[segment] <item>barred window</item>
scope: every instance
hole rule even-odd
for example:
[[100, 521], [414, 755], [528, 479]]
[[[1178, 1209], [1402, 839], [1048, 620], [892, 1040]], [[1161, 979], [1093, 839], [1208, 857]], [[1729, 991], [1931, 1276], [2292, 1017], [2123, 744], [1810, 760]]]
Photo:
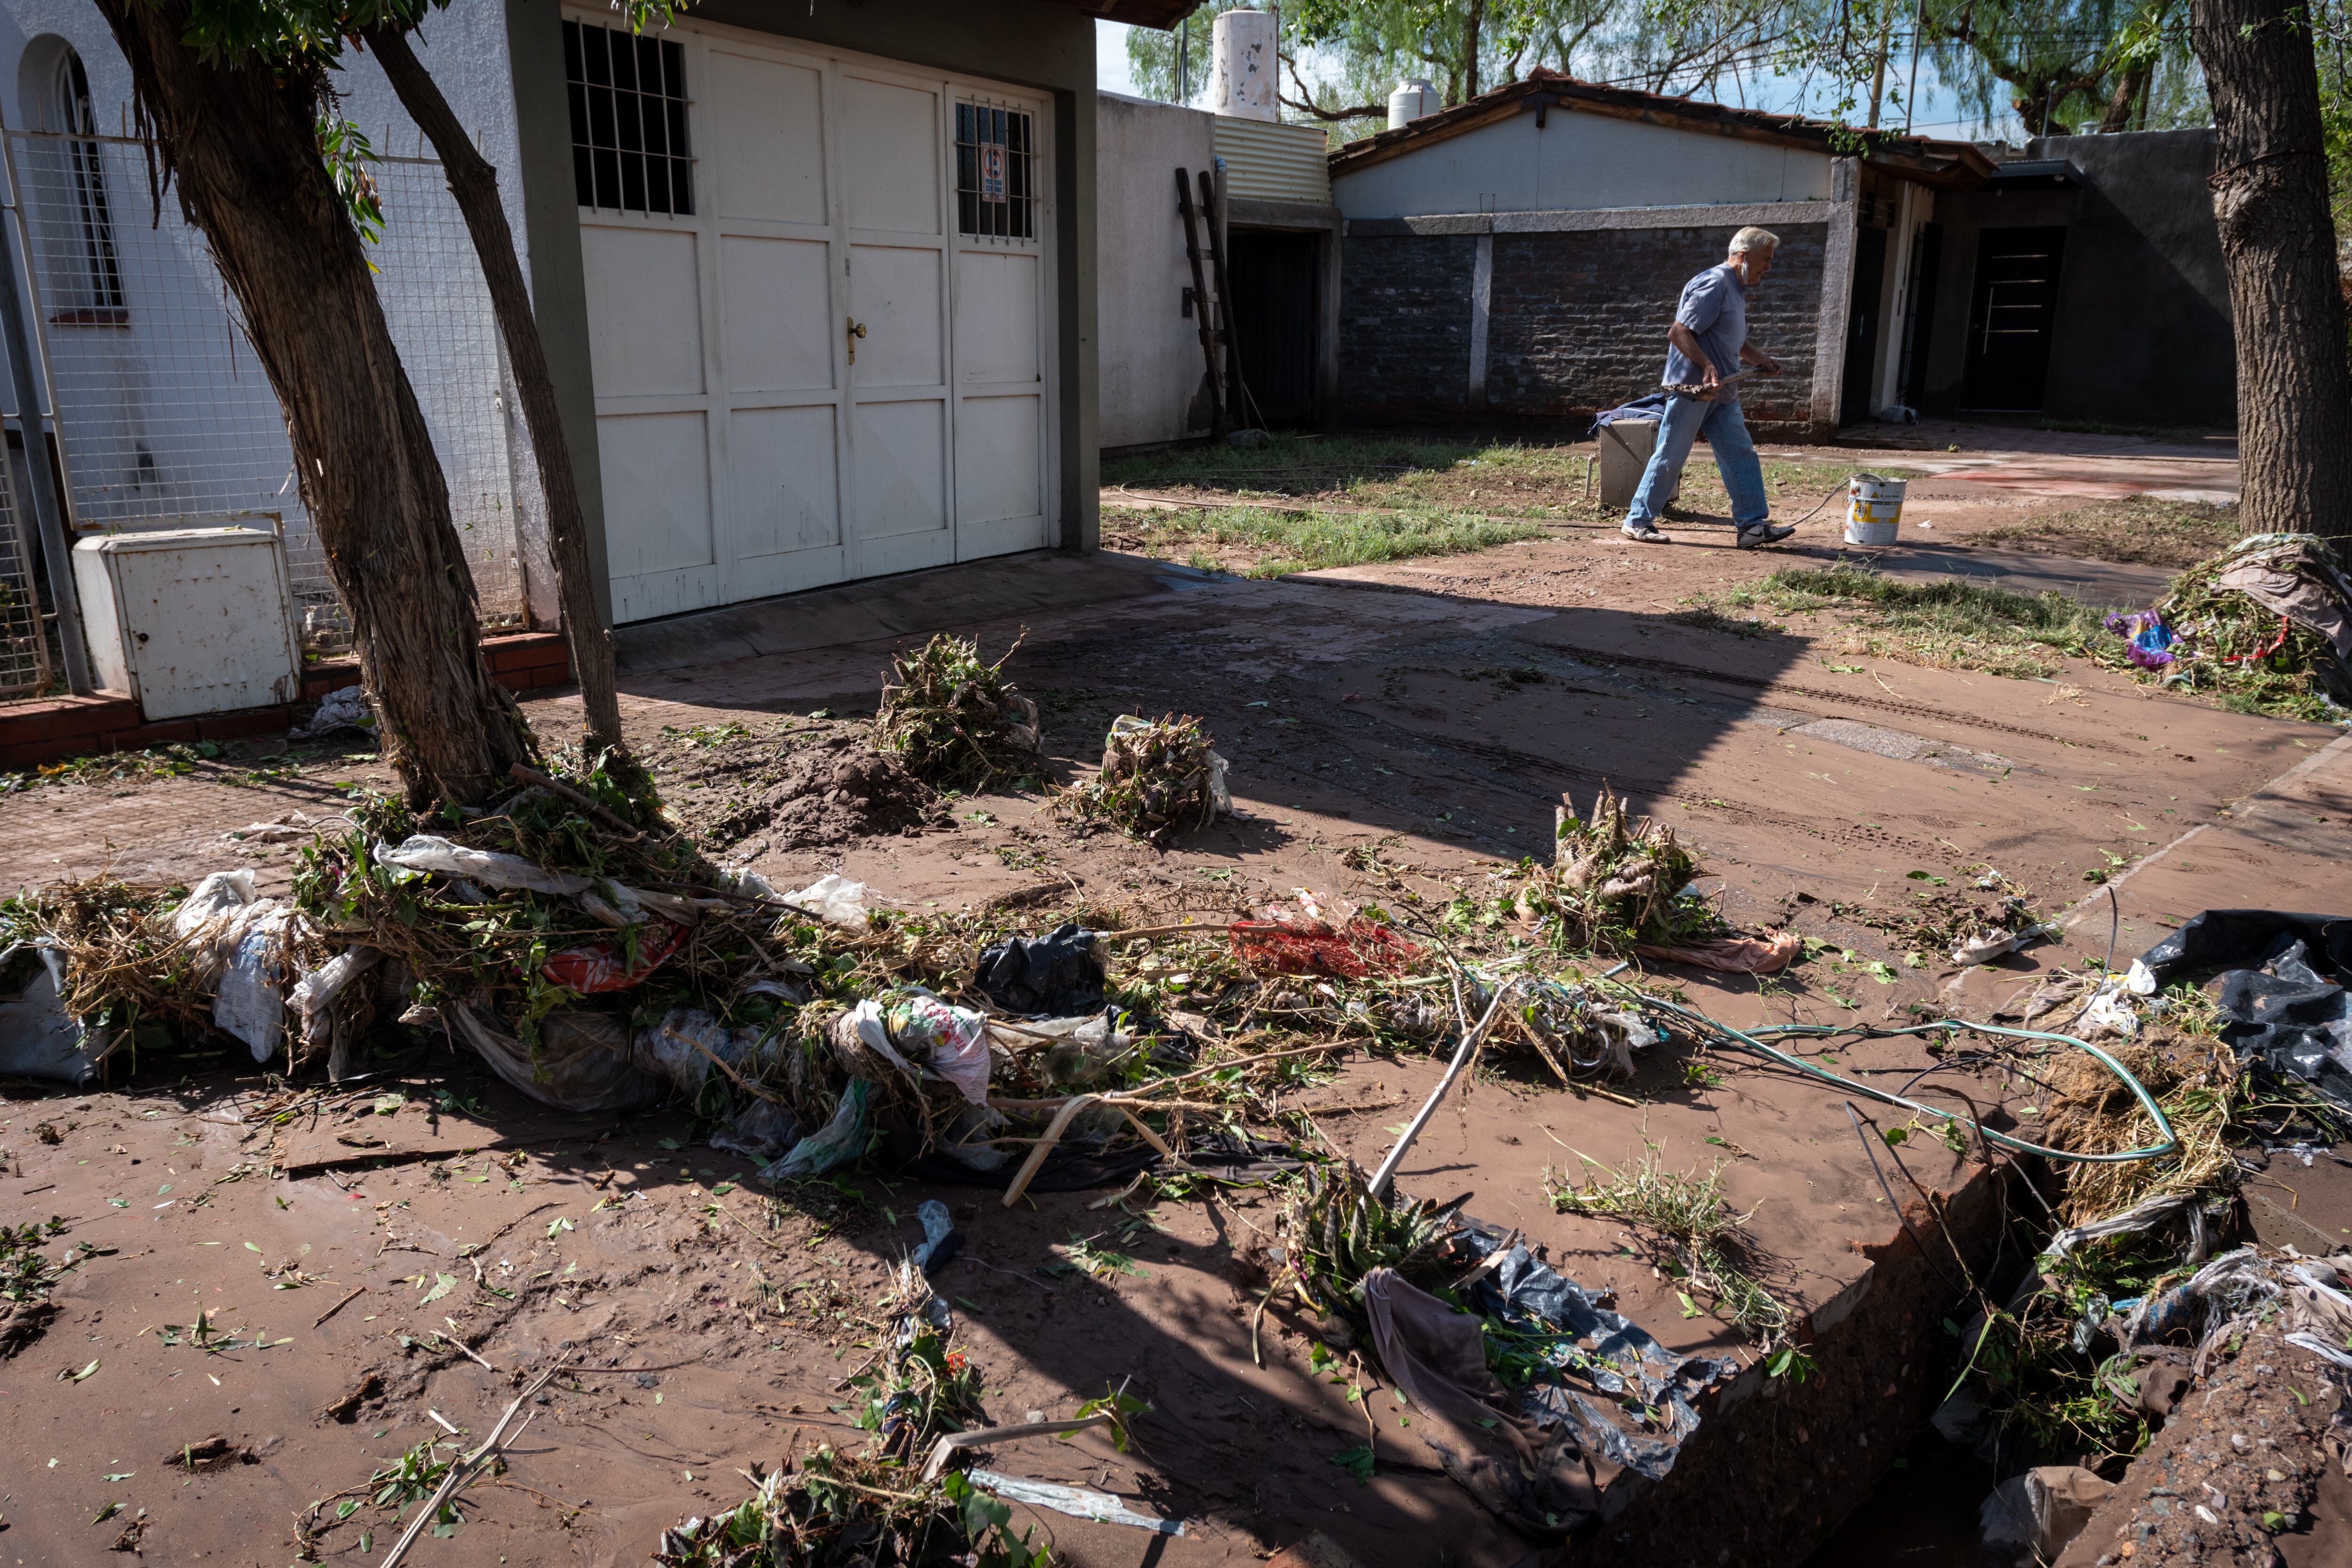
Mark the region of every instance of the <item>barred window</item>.
[[72, 264], [70, 279], [60, 271], [54, 322], [71, 325], [121, 325], [128, 318], [106, 184], [103, 145], [95, 140], [97, 123], [85, 67], [76, 53], [68, 47], [58, 56], [51, 86], [50, 118], [73, 139], [63, 142]]
[[1029, 112], [972, 102], [959, 102], [956, 107], [957, 186], [960, 232], [968, 235], [1024, 240], [1035, 238], [1034, 150], [1034, 117]]
[[578, 204], [585, 207], [688, 216], [695, 211], [682, 47], [675, 41], [636, 36], [626, 31], [567, 21], [562, 26]]

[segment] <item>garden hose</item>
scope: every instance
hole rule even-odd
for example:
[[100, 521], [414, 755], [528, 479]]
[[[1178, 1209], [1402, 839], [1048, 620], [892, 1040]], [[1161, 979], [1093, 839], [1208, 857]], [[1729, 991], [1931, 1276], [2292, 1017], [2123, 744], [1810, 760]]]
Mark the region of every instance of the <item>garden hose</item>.
[[[1885, 1104], [1938, 1118], [1972, 1130], [1987, 1142], [2018, 1153], [2033, 1154], [2053, 1160], [2088, 1163], [2119, 1163], [2160, 1157], [2176, 1152], [2180, 1144], [2165, 1114], [2148, 1089], [2112, 1055], [2084, 1040], [2066, 1035], [1949, 1019], [1891, 1029], [1863, 1029], [1833, 1025], [1778, 1025], [1745, 1033], [1691, 1008], [1638, 992], [1641, 1004], [1700, 1026], [1737, 1046], [1816, 1079]], [[2162, 1141], [2146, 1147], [2116, 1152], [2086, 1153], [2052, 1148], [2009, 1136], [1958, 1112], [1898, 1095], [1829, 1071], [1766, 1043], [1767, 1038], [1821, 1037], [1859, 1034], [1877, 1038], [1917, 1035], [1934, 1031], [1973, 1032], [2062, 1044], [2088, 1053], [2122, 1082], [2153, 1120]]]

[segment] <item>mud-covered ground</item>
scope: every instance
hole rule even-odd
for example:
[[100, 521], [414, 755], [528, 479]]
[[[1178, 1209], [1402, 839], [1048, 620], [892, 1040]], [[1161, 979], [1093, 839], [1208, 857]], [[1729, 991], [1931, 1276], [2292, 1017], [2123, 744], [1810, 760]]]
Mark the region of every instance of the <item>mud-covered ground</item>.
[[[740, 1498], [737, 1473], [818, 1441], [861, 1442], [845, 1389], [875, 1333], [884, 1270], [919, 1238], [915, 1205], [936, 1194], [968, 1235], [942, 1282], [996, 1421], [1063, 1415], [1126, 1379], [1151, 1398], [1139, 1449], [1123, 1455], [1094, 1434], [993, 1456], [994, 1467], [1113, 1492], [1189, 1522], [1181, 1539], [1023, 1511], [1024, 1527], [1049, 1529], [1075, 1563], [1244, 1562], [1320, 1529], [1372, 1563], [1510, 1566], [1528, 1553], [1435, 1469], [1409, 1415], [1368, 1373], [1315, 1369], [1297, 1327], [1272, 1314], [1261, 1332], [1227, 1272], [1273, 1223], [1248, 1198], [1091, 1207], [1108, 1194], [1039, 1194], [1004, 1209], [992, 1193], [919, 1186], [870, 1173], [781, 1205], [673, 1110], [619, 1120], [558, 1117], [524, 1101], [441, 1047], [382, 1061], [346, 1094], [280, 1101], [249, 1063], [82, 1095], [11, 1085], [0, 1129], [9, 1215], [98, 1246], [56, 1289], [57, 1320], [0, 1372], [0, 1552], [33, 1563], [289, 1562], [321, 1500], [321, 1558], [381, 1553], [390, 1516], [365, 1501], [336, 1523], [336, 1496], [424, 1439], [487, 1431], [520, 1372], [571, 1359], [478, 1516], [455, 1541], [419, 1543], [444, 1562], [627, 1563], [665, 1526]], [[1561, 521], [1545, 537], [1475, 552], [1274, 583], [1097, 562], [1094, 601], [982, 609], [957, 627], [994, 657], [1023, 626], [1012, 672], [1041, 706], [1045, 745], [1037, 779], [959, 797], [912, 790], [866, 746], [865, 727], [893, 647], [868, 641], [625, 673], [625, 717], [672, 811], [725, 862], [750, 864], [784, 887], [839, 870], [869, 884], [884, 908], [1118, 906], [1140, 921], [1257, 909], [1307, 889], [1327, 906], [1495, 888], [1501, 867], [1549, 850], [1553, 805], [1607, 783], [1698, 847], [1702, 887], [1738, 923], [1784, 923], [1814, 939], [1807, 963], [1765, 984], [1669, 971], [1695, 1004], [1730, 1020], [1888, 1020], [1916, 1001], [1990, 1005], [2041, 968], [2097, 957], [2107, 931], [1957, 980], [1937, 947], [1993, 871], [2049, 914], [2194, 829], [2223, 841], [2271, 781], [2319, 754], [2332, 732], [2155, 695], [2111, 671], [2061, 659], [2043, 681], [1850, 652], [1838, 612], [1725, 628], [1695, 610], [1776, 563], [1733, 551], [1718, 518], [1648, 550]], [[1545, 1171], [1647, 1147], [1675, 1170], [1721, 1163], [1767, 1284], [1812, 1309], [1840, 1298], [1902, 1232], [1834, 1095], [1721, 1055], [1663, 1052], [1619, 1090], [1631, 1105], [1548, 1088], [1515, 1063], [1447, 1109], [1418, 1144], [1401, 1182], [1427, 1195], [1475, 1189], [1473, 1213], [1519, 1226], [1674, 1347], [1749, 1354], [1628, 1245], [1621, 1226], [1554, 1212], [1540, 1190]], [[182, 881], [249, 863], [279, 889], [301, 845], [248, 829], [332, 815], [350, 784], [389, 783], [364, 756], [247, 780], [259, 758], [223, 756], [184, 776], [37, 786], [0, 798], [0, 887], [102, 873]], [[1120, 712], [1201, 715], [1233, 767], [1234, 817], [1159, 850], [1047, 810], [1048, 791], [1084, 776]], [[2268, 835], [2161, 861], [2161, 898], [2122, 905], [2123, 950], [2206, 904], [2286, 898], [2326, 870], [2299, 837], [2342, 818], [2328, 786], [2278, 805]], [[1326, 1137], [1376, 1163], [1437, 1066], [1423, 1058], [1359, 1057], [1297, 1093]], [[1966, 535], [2084, 503], [1924, 479], [1914, 490], [1922, 539], [1955, 536], [1935, 559], [2002, 573], [2021, 569], [2015, 548], [1969, 546]], [[1842, 1054], [1845, 1066], [1912, 1071], [1932, 1064], [1909, 1042]], [[1904, 1152], [1931, 1191], [1970, 1173], [1930, 1141]], [[1129, 1259], [1103, 1278], [1052, 1271], [1076, 1239]], [[1872, 1433], [1840, 1473], [1859, 1478], [1909, 1439], [1907, 1429]], [[221, 1435], [234, 1459], [189, 1476], [169, 1455]], [[576, 699], [527, 703], [551, 742], [576, 725]], [[1822, 563], [1840, 552], [1817, 520], [1781, 562]], [[1971, 1087], [2030, 1121], [2031, 1085]], [[380, 1375], [348, 1422], [319, 1414]], [[1334, 1458], [1369, 1441], [1368, 1483]]]

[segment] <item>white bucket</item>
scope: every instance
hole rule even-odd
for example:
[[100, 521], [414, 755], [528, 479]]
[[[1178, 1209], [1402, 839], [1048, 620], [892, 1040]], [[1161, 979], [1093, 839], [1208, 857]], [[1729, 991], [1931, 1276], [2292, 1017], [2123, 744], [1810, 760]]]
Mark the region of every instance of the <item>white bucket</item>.
[[1899, 521], [1908, 482], [1864, 473], [1853, 476], [1849, 484], [1849, 508], [1844, 538], [1849, 544], [1887, 547], [1896, 542]]

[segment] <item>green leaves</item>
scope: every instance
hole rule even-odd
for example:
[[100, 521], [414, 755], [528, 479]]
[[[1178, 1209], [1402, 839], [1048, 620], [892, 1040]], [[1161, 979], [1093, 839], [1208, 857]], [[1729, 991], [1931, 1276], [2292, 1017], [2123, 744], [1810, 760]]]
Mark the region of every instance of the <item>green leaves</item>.
[[417, 1305], [422, 1306], [429, 1304], [446, 1296], [454, 1289], [457, 1282], [457, 1276], [446, 1273], [438, 1273], [436, 1281], [420, 1299]]
[[1329, 1461], [1346, 1470], [1361, 1484], [1369, 1484], [1375, 1475], [1375, 1454], [1370, 1444], [1360, 1444], [1328, 1457]]

